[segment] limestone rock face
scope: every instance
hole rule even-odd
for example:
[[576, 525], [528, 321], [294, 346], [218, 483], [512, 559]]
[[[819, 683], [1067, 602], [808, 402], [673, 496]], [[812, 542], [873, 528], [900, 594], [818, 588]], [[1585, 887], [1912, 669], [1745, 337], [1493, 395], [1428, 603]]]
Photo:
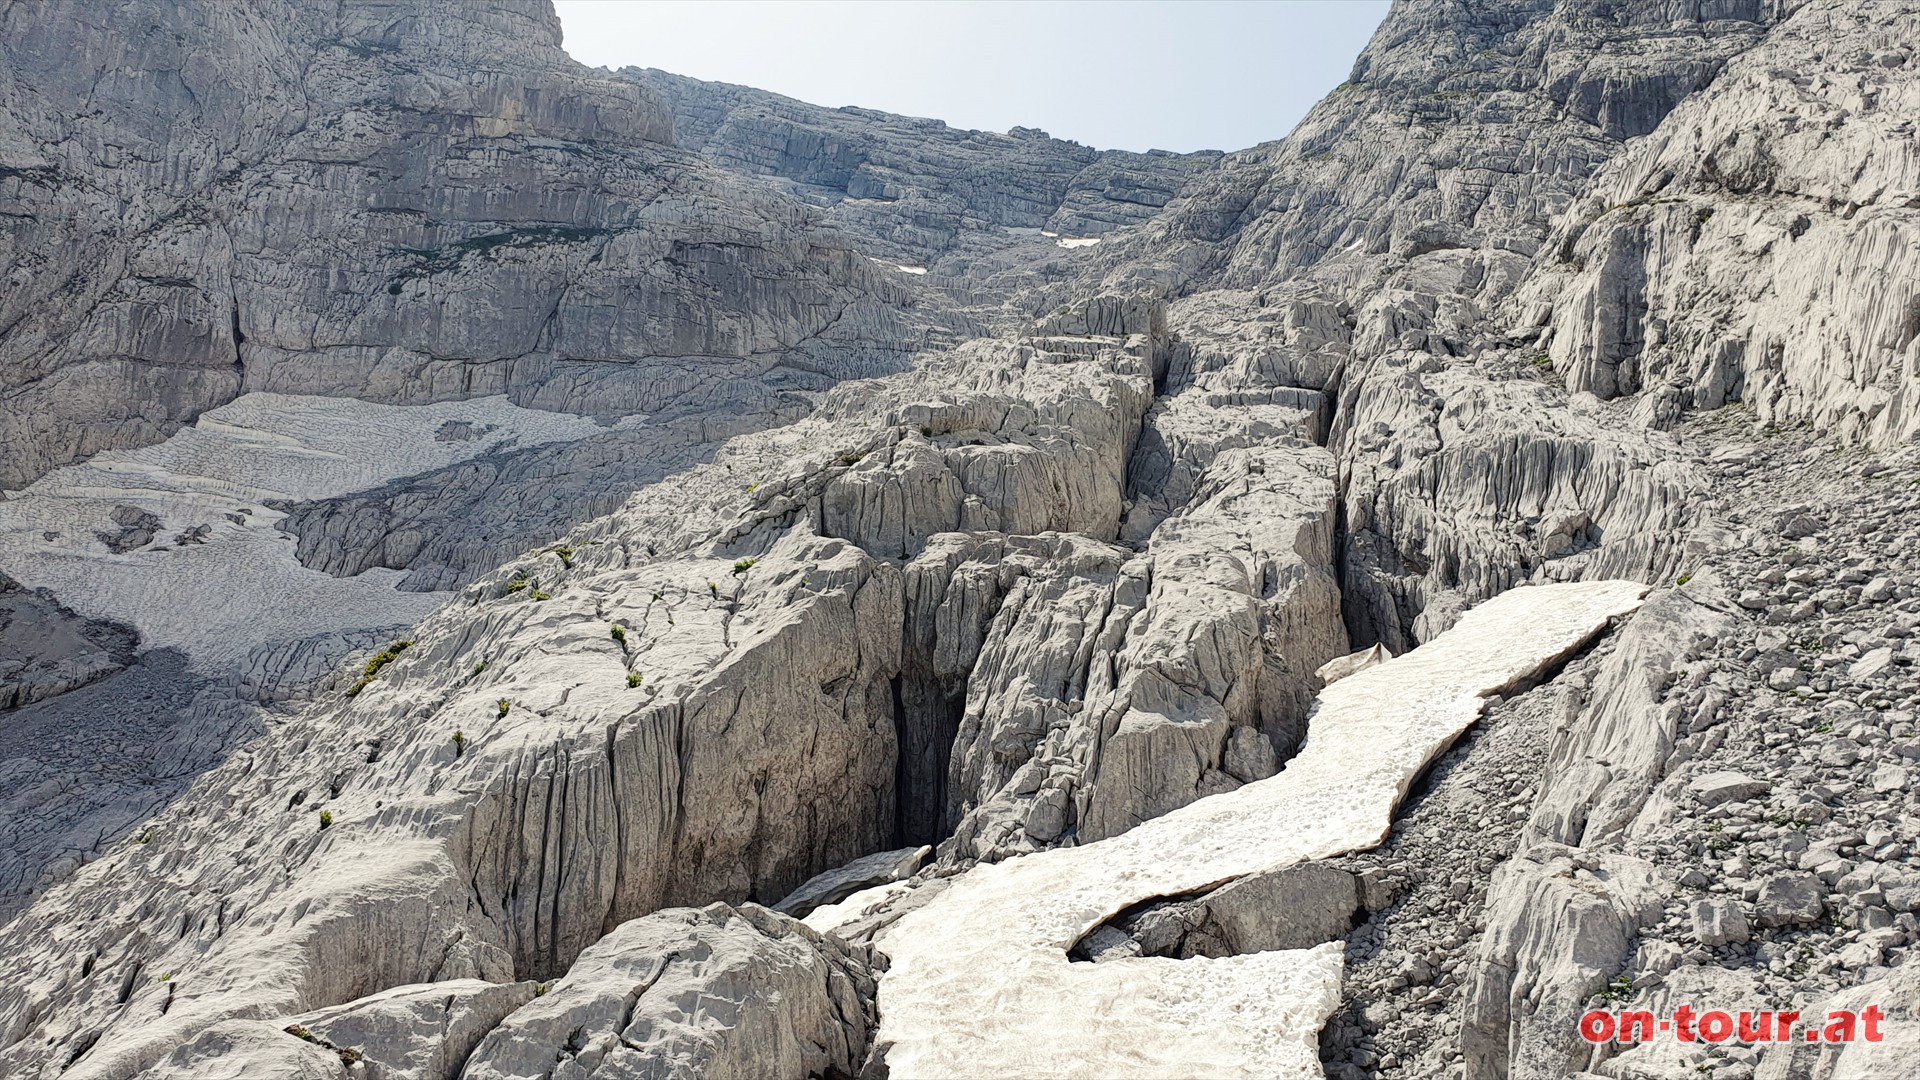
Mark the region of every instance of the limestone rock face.
[[[1200, 797], [1269, 775], [1272, 761], [1290, 755], [1300, 740], [1316, 667], [1347, 649], [1332, 572], [1332, 488], [1324, 455], [1267, 450], [1227, 452], [1214, 461], [1192, 506], [1160, 524], [1141, 557], [1077, 544], [1005, 589], [975, 658], [952, 749], [946, 813], [956, 832], [943, 851], [948, 858], [997, 858], [1073, 836], [1083, 843], [1111, 836]], [[985, 575], [962, 562], [949, 580], [970, 583]], [[980, 605], [964, 596], [955, 603], [963, 611]], [[1264, 752], [1245, 743], [1249, 737], [1266, 743]], [[1228, 772], [1230, 754], [1243, 772]]]
[[[96, 1033], [78, 1069], [106, 1075], [147, 1067], [228, 1016], [310, 1012], [398, 985], [461, 978], [552, 977], [614, 925], [664, 906], [719, 896], [775, 900], [818, 873], [885, 847], [900, 828], [893, 680], [901, 673], [906, 597], [898, 556], [972, 513], [983, 523], [1112, 533], [1119, 527], [1124, 464], [1151, 391], [1140, 349], [1118, 339], [1082, 339], [1061, 350], [1030, 343], [982, 350], [877, 384], [843, 386], [807, 422], [734, 440], [715, 460], [639, 493], [622, 509], [481, 579], [306, 710], [304, 718], [224, 762], [140, 836], [70, 879], [6, 931], [26, 937], [76, 901], [103, 914], [86, 933], [101, 956], [84, 976], [21, 976], [36, 994], [7, 1014], [9, 1069], [70, 1036], [19, 1038], [32, 1030]], [[148, 994], [128, 1012], [109, 968], [140, 986], [137, 972], [162, 965], [199, 989], [185, 1001]], [[155, 902], [196, 933], [155, 937], [128, 913]], [[907, 477], [939, 477], [940, 500], [909, 505]]]
[[[1806, 4], [1794, 12], [1652, 133], [1608, 165], [1558, 223], [1525, 288], [1534, 320], [1550, 330], [1552, 360], [1572, 388], [1607, 397], [1673, 392], [1680, 408], [1713, 409], [1739, 400], [1769, 422], [1809, 421], [1851, 443], [1884, 443], [1910, 438], [1920, 425], [1916, 410], [1915, 237], [1920, 221], [1912, 196], [1920, 182], [1908, 145], [1917, 93], [1911, 52], [1920, 12], [1910, 4]], [[1793, 73], [1823, 71], [1810, 85]]]
[[1656, 579], [1676, 572], [1702, 481], [1683, 456], [1593, 408], [1566, 407], [1552, 390], [1528, 378], [1490, 378], [1482, 371], [1442, 367], [1425, 358], [1400, 354], [1349, 371], [1330, 444], [1343, 462], [1347, 539], [1343, 600], [1357, 639], [1378, 641], [1397, 652], [1445, 628], [1464, 606], [1528, 578], [1552, 580], [1618, 575]]
[[1515, 686], [1578, 649], [1613, 616], [1633, 610], [1644, 589], [1629, 582], [1584, 582], [1512, 590], [1475, 610], [1427, 646], [1334, 684], [1320, 699], [1306, 747], [1282, 773], [1182, 807], [1108, 839], [978, 866], [880, 932], [876, 942], [892, 961], [881, 984], [879, 1045], [891, 1069], [910, 1075], [1059, 1074], [1158, 1076], [1173, 1071], [1225, 1076], [1298, 1075], [1312, 1066], [1311, 1042], [1337, 993], [1342, 945], [1176, 960], [1159, 957], [1087, 964], [1070, 962], [1066, 950], [1114, 913], [1135, 903], [1203, 890], [1221, 881], [1375, 845], [1387, 831], [1394, 805], [1437, 750], [1477, 717], [1487, 694]]
[[203, 411], [251, 390], [333, 394], [406, 404], [505, 392], [524, 405], [609, 416], [681, 406], [765, 408], [781, 386], [893, 367], [917, 340], [905, 285], [850, 249], [810, 211], [673, 148], [670, 106], [634, 82], [588, 71], [565, 57], [557, 18], [545, 6], [504, 3], [327, 6], [271, 3], [213, 13], [146, 4], [123, 23], [76, 23], [55, 6], [9, 11], [0, 71], [0, 154], [13, 269], [0, 317], [0, 486], [18, 487], [51, 467], [104, 449], [155, 443]]
[[1730, 631], [1734, 620], [1693, 593], [1677, 590], [1655, 595], [1623, 632], [1595, 681], [1588, 709], [1550, 747], [1546, 791], [1535, 805], [1524, 835], [1528, 843], [1539, 840], [1582, 847], [1624, 837], [1649, 808], [1650, 797], [1665, 773], [1682, 717], [1662, 701], [1669, 673], [1681, 667], [1703, 642]]
[[46, 699], [93, 682], [122, 669], [136, 647], [137, 635], [124, 628], [84, 619], [49, 597], [22, 588], [17, 582], [0, 573], [0, 711]]
[[1524, 0], [1466, 11], [1437, 1], [1396, 5], [1357, 60], [1348, 81], [1319, 103], [1286, 139], [1230, 155], [1138, 233], [1138, 239], [1100, 253], [1113, 279], [1177, 283], [1197, 279], [1233, 287], [1258, 287], [1325, 262], [1449, 265], [1494, 293], [1509, 287], [1581, 183], [1627, 139], [1649, 133], [1687, 94], [1709, 83], [1723, 64], [1763, 34], [1772, 9], [1758, 0], [1677, 8], [1656, 3], [1622, 5], [1595, 19], [1583, 5]]
[[1497, 869], [1488, 902], [1488, 930], [1467, 985], [1460, 1048], [1473, 1076], [1558, 1077], [1585, 1064], [1590, 1047], [1578, 1035], [1578, 1022], [1588, 1003], [1626, 963], [1639, 927], [1659, 921], [1662, 893], [1650, 865], [1618, 855], [1599, 859], [1539, 844], [1522, 857]]
[[620, 925], [583, 953], [564, 977], [547, 986], [542, 996], [515, 1011], [481, 1040], [458, 1074], [461, 1080], [503, 1080], [568, 1075], [630, 1075], [682, 1079], [853, 1077], [865, 1058], [875, 1025], [873, 973], [864, 947], [847, 945], [758, 906], [714, 904], [700, 909], [669, 909]]
[[355, 1001], [291, 1018], [285, 1029], [324, 1046], [346, 1050], [363, 1062], [367, 1072], [384, 1080], [455, 1080], [479, 1041], [513, 1012], [535, 999], [536, 984], [528, 982], [494, 984], [471, 978], [392, 988]]
[[[1572, 1022], [1597, 993], [1639, 1006], [1897, 997], [1920, 937], [1911, 848], [1920, 624], [1913, 269], [1916, 12], [1905, 1], [1407, 0], [1392, 9], [1350, 77], [1283, 140], [1229, 155], [1100, 152], [1025, 129], [992, 134], [645, 71], [589, 71], [566, 58], [553, 11], [522, 2], [134, 4], [102, 20], [44, 3], [0, 11], [0, 828], [0, 1074], [23, 1077], [1046, 1074], [1697, 1076], [1684, 1047], [1588, 1048]], [[1798, 1044], [1721, 1067], [1730, 1078], [1898, 1070], [1910, 1046], [1810, 1055]]]
[[815, 876], [772, 906], [773, 910], [799, 918], [817, 907], [840, 902], [857, 891], [907, 878], [914, 873], [931, 850], [927, 845], [921, 847], [878, 852], [856, 859], [844, 866]]
[[994, 265], [990, 254], [1007, 245], [1007, 234], [1022, 238], [1037, 251], [1059, 253], [1054, 238], [1093, 238], [1148, 219], [1221, 156], [1216, 152], [1190, 153], [1102, 151], [1019, 127], [1005, 134], [949, 128], [945, 123], [861, 109], [828, 109], [746, 87], [697, 80], [650, 69], [625, 68], [614, 75], [655, 93], [673, 109], [676, 141], [732, 171], [790, 181], [808, 202], [826, 207], [826, 220], [872, 244], [870, 254], [941, 275], [975, 274]]
[[350, 1075], [338, 1051], [299, 1038], [271, 1022], [252, 1020], [228, 1020], [210, 1028], [169, 1055], [164, 1061], [138, 1074], [142, 1080], [250, 1080], [267, 1075], [288, 1080], [343, 1080]]

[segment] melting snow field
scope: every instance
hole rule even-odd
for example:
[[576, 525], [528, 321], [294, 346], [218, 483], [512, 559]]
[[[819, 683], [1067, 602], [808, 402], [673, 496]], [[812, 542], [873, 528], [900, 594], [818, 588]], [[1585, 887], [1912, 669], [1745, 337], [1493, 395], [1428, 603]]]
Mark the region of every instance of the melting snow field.
[[[1112, 839], [977, 867], [879, 936], [892, 964], [880, 983], [880, 1040], [894, 1076], [1224, 1077], [1319, 1077], [1318, 1032], [1338, 1001], [1345, 943], [1216, 959], [1144, 957], [1098, 963], [1070, 963], [1066, 952], [1080, 937], [1123, 908], [1142, 900], [1197, 891], [1243, 875], [1377, 846], [1414, 777], [1480, 715], [1487, 698], [1543, 671], [1639, 605], [1647, 587], [1632, 581], [1601, 581], [1516, 588], [1480, 605], [1434, 641], [1326, 688], [1310, 720], [1308, 743], [1278, 776], [1188, 805]], [[872, 906], [887, 885], [815, 913], [807, 922], [823, 930]]]
[[[346, 399], [254, 393], [207, 413], [163, 443], [131, 451], [102, 453], [84, 463], [58, 469], [0, 503], [0, 569], [29, 586], [51, 588], [60, 600], [84, 615], [130, 623], [140, 631], [142, 648], [181, 647], [203, 671], [236, 659], [257, 643], [304, 639], [322, 632], [410, 624], [430, 613], [450, 594], [398, 591], [401, 571], [373, 570], [354, 578], [336, 578], [298, 565], [294, 540], [273, 527], [284, 515], [265, 506], [267, 500], [305, 500], [347, 494], [503, 448], [577, 439], [602, 430], [589, 418], [525, 409], [497, 397], [413, 407], [381, 405]], [[151, 543], [119, 555], [95, 535], [120, 529], [111, 518], [117, 506], [155, 514], [162, 524]], [[183, 530], [205, 525], [204, 542], [178, 542]]]

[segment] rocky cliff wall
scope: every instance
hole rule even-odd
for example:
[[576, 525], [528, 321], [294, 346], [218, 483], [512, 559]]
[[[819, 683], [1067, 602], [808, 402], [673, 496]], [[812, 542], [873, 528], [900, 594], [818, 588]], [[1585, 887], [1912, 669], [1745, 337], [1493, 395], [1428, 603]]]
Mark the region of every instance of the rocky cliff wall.
[[[999, 872], [971, 868], [1053, 847], [1099, 859], [1146, 822], [1287, 776], [1323, 681], [1314, 673], [1350, 647], [1403, 653], [1496, 594], [1547, 582], [1627, 577], [1663, 591], [1608, 649], [1541, 693], [1511, 686], [1514, 734], [1461, 748], [1358, 876], [1281, 887], [1262, 875], [1106, 924], [1096, 960], [1135, 950], [1179, 912], [1353, 889], [1363, 924], [1347, 936], [1353, 978], [1322, 1038], [1325, 1064], [1342, 1076], [1591, 1068], [1631, 1076], [1669, 1063], [1581, 1053], [1564, 1018], [1599, 994], [1841, 993], [1844, 978], [1885, 979], [1907, 957], [1910, 697], [1896, 685], [1918, 600], [1895, 522], [1909, 463], [1899, 104], [1911, 96], [1899, 5], [1408, 1], [1394, 7], [1352, 78], [1284, 141], [1222, 158], [1113, 155], [639, 72], [591, 73], [560, 55], [545, 11], [487, 7], [165, 13], [189, 38], [247, 43], [261, 102], [299, 93], [304, 127], [251, 124], [185, 104], [168, 140], [188, 180], [131, 174], [73, 294], [34, 293], [0, 348], [25, 373], [4, 414], [38, 457], [18, 477], [107, 445], [145, 442], [241, 389], [296, 389], [400, 404], [489, 394], [600, 419], [606, 426], [516, 445], [477, 418], [357, 483], [262, 503], [296, 539], [273, 569], [444, 608], [302, 689], [290, 673], [329, 665], [321, 634], [251, 652], [244, 627], [199, 625], [129, 586], [136, 624], [246, 659], [244, 683], [291, 706], [227, 755], [248, 724], [204, 707], [177, 742], [209, 771], [141, 830], [100, 829], [1, 933], [0, 1062], [25, 1075], [136, 1073], [294, 1054], [246, 1017], [415, 1016], [407, 986], [468, 978], [506, 984], [567, 973], [643, 997], [673, 933], [625, 929], [664, 905], [772, 900], [857, 855], [938, 843], [927, 869], [849, 902], [851, 938]], [[269, 538], [245, 514], [141, 541], [71, 470], [12, 503], [60, 528], [32, 563], [137, 574], [174, 548]], [[863, 970], [774, 919], [754, 926], [798, 1002], [770, 1033], [743, 1017], [739, 1033], [793, 1061], [784, 1036], [803, 1027], [845, 1068], [872, 1032]], [[49, 180], [101, 166], [46, 102], [67, 77], [9, 62], [11, 223], [27, 271], [48, 237]], [[525, 1005], [538, 1052], [620, 1055], [601, 989]], [[1843, 528], [1799, 472], [1878, 486]], [[192, 182], [193, 140], [228, 138], [234, 179]], [[94, 409], [76, 443], [34, 437], [61, 408]], [[53, 8], [2, 15], [28, 38], [67, 33]], [[592, 422], [486, 403], [533, 434]], [[113, 299], [134, 263], [166, 318]], [[1484, 843], [1494, 813], [1458, 785], [1485, 782], [1517, 845]], [[1265, 949], [1241, 931], [1195, 925], [1181, 942]], [[1873, 452], [1828, 460], [1802, 421]], [[552, 1048], [577, 1003], [594, 1047]], [[187, 404], [146, 392], [154, 356]], [[504, 1074], [525, 1047], [501, 1033], [489, 1057]], [[724, 963], [672, 976], [732, 986]]]

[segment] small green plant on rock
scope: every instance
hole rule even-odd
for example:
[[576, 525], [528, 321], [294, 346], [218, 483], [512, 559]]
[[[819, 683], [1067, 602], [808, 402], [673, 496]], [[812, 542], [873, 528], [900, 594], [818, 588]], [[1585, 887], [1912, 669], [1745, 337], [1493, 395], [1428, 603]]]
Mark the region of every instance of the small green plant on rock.
[[1676, 580], [1676, 586], [1685, 586], [1692, 578], [1692, 574], [1680, 575]]
[[743, 558], [734, 563], [731, 571], [733, 575], [738, 576], [746, 574], [759, 560], [756, 558]]
[[497, 717], [503, 718], [508, 715], [511, 707], [511, 702], [507, 699], [502, 698], [497, 701]]
[[319, 829], [323, 831], [331, 827], [333, 823], [333, 816], [329, 810], [321, 810], [318, 815], [319, 825]]
[[363, 676], [345, 692], [347, 697], [355, 696], [374, 680], [382, 669], [396, 659], [400, 654], [413, 645], [412, 640], [402, 640], [391, 643], [387, 649], [376, 655], [368, 661], [363, 670]]
[[636, 688], [642, 685], [643, 679], [640, 674], [633, 672], [626, 673], [626, 685], [630, 688]]
[[338, 1056], [343, 1065], [350, 1067], [362, 1061], [363, 1055], [357, 1049], [339, 1046], [315, 1035], [308, 1028], [295, 1024], [282, 1029], [287, 1033], [306, 1042], [331, 1050]]
[[575, 549], [573, 547], [561, 545], [554, 547], [548, 550], [559, 557], [564, 567], [570, 569], [572, 565], [571, 559]]
[[520, 574], [516, 574], [513, 578], [508, 581], [505, 587], [506, 594], [513, 594], [528, 588], [529, 584], [528, 580]]
[[452, 739], [456, 752], [456, 758], [460, 758], [464, 756], [465, 747], [467, 742], [467, 738], [462, 730], [457, 729], [453, 734]]
[[617, 623], [610, 624], [610, 635], [612, 639], [624, 646], [626, 642], [626, 632], [624, 627]]
[[718, 599], [718, 587], [717, 582], [709, 581], [708, 585], [712, 598], [716, 600]]
[[487, 670], [489, 666], [489, 662], [485, 661], [481, 661], [474, 666], [471, 672], [471, 676], [478, 676]]
[[545, 601], [551, 599], [551, 593], [542, 590], [536, 589], [532, 592], [532, 597], [536, 602], [541, 601]]

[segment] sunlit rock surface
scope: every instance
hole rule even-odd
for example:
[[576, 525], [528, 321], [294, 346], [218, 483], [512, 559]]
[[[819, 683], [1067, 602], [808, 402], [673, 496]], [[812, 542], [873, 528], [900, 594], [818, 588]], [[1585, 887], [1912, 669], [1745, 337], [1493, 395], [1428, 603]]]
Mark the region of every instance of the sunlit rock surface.
[[1337, 998], [1343, 947], [1338, 941], [1311, 949], [1175, 961], [1149, 957], [1098, 964], [1070, 964], [1066, 950], [1109, 915], [1140, 900], [1187, 893], [1279, 865], [1326, 858], [1379, 843], [1413, 776], [1480, 714], [1485, 698], [1538, 675], [1638, 605], [1646, 588], [1631, 582], [1605, 581], [1513, 589], [1467, 613], [1453, 628], [1415, 651], [1341, 680], [1320, 695], [1306, 745], [1278, 776], [1191, 804], [1111, 839], [977, 867], [877, 938], [892, 963], [881, 983], [879, 1044], [890, 1068], [903, 1075], [1210, 1076], [1302, 1075], [1317, 1069], [1317, 1030]]

